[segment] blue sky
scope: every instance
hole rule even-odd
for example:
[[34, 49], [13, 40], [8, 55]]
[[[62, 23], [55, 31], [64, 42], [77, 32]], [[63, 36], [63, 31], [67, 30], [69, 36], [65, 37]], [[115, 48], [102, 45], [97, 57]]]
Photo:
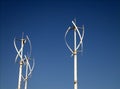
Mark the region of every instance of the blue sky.
[[89, 1], [89, 0], [59, 0], [53, 0], [49, 1], [45, 0], [35, 1], [30, 0], [28, 1], [8, 1], [2, 0], [0, 3], [0, 62], [0, 89], [15, 89], [17, 88], [19, 64], [14, 62], [16, 53], [13, 43], [14, 37], [21, 37], [23, 31], [25, 35], [28, 35], [32, 43], [32, 57], [34, 57], [36, 63], [35, 68], [31, 77], [28, 82], [28, 89], [73, 89], [73, 59], [70, 52], [66, 46], [64, 40], [64, 34], [68, 27], [72, 25], [71, 21], [75, 18], [77, 19], [77, 25], [81, 27], [84, 23], [85, 29], [85, 34], [83, 42], [84, 44], [84, 48], [83, 55], [78, 54], [78, 89], [120, 89], [120, 2], [117, 0], [96, 0], [98, 1], [93, 0]]

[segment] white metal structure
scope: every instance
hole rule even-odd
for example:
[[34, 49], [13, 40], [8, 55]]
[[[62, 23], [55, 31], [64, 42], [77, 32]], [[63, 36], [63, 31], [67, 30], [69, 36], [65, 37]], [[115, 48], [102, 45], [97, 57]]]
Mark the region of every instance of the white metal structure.
[[[74, 54], [74, 89], [78, 89], [78, 85], [77, 74], [77, 53], [79, 48], [81, 47], [81, 52], [83, 49], [83, 44], [84, 30], [84, 24], [82, 27], [77, 27], [75, 21], [72, 21], [73, 26], [72, 27], [68, 27], [68, 28], [65, 34], [65, 42], [68, 48], [72, 53], [73, 56]], [[68, 33], [70, 30], [74, 30], [74, 49], [71, 48], [68, 44], [66, 40], [66, 37]], [[77, 46], [77, 39], [76, 35], [78, 34], [80, 40], [78, 44]], [[81, 31], [82, 29], [82, 35], [78, 29], [79, 28]]]
[[[31, 48], [32, 50], [31, 46], [32, 48], [31, 43], [28, 36], [27, 35], [25, 39], [24, 40], [22, 35], [22, 38], [23, 39], [16, 39], [15, 37], [14, 42], [14, 46], [17, 52], [16, 58], [15, 59], [15, 63], [18, 59], [19, 58], [20, 58], [20, 62], [19, 73], [18, 85], [18, 89], [21, 89], [21, 85], [22, 77], [25, 82], [24, 89], [27, 89], [27, 82], [28, 78], [31, 74], [34, 68], [34, 60], [33, 63], [32, 69], [29, 62], [30, 58], [31, 57], [28, 57], [25, 55], [23, 55], [23, 49], [26, 42], [28, 41], [30, 46], [30, 56], [31, 56]], [[21, 47], [19, 51], [16, 45], [16, 40], [21, 41]], [[25, 78], [22, 73], [23, 65], [24, 63], [26, 67], [26, 71]]]

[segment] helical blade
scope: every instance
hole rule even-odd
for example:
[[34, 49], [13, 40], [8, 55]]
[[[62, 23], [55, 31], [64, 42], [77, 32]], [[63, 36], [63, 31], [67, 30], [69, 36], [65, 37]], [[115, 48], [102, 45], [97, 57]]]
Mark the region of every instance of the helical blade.
[[81, 36], [82, 40], [84, 36], [84, 24], [82, 28], [83, 29], [82, 34], [82, 38]]
[[34, 68], [35, 62], [33, 59], [33, 64], [32, 69], [29, 63], [29, 67], [30, 71], [28, 75], [29, 76], [30, 76]]
[[29, 61], [27, 57], [26, 58], [26, 74], [25, 79], [29, 78], [28, 77], [28, 72], [29, 68], [28, 70], [29, 63], [28, 65]]
[[[76, 48], [77, 50], [80, 46], [81, 45], [83, 45], [82, 42], [84, 35], [84, 25], [82, 28], [83, 32], [82, 30], [82, 34], [81, 36], [80, 32], [77, 27], [75, 23], [74, 22], [73, 20], [72, 22], [76, 29], [80, 39], [80, 41]], [[82, 47], [83, 47], [84, 46], [82, 46]]]
[[66, 40], [66, 37], [68, 33], [71, 28], [72, 27], [68, 27], [67, 31], [66, 32], [64, 37], [65, 41], [66, 44], [69, 50], [73, 53], [73, 51], [68, 44]]
[[[74, 22], [73, 20], [72, 22], [73, 24], [77, 31], [78, 31], [78, 29], [75, 23]], [[81, 33], [80, 35], [80, 40], [81, 38]]]
[[30, 40], [28, 36], [26, 36], [27, 39], [29, 43], [30, 47], [30, 51], [29, 54], [31, 58], [32, 49], [32, 45]]
[[76, 18], [74, 18], [74, 22], [76, 23]]
[[16, 55], [15, 62], [17, 61], [18, 56], [22, 59], [21, 55], [20, 54], [21, 50], [22, 52], [22, 47], [18, 52], [18, 49], [16, 45], [15, 38], [14, 39], [14, 46], [18, 54]]
[[72, 22], [74, 26], [75, 27], [80, 39], [80, 41], [76, 48], [77, 50], [80, 46], [81, 42], [81, 35], [75, 23], [74, 22], [73, 20]]
[[83, 52], [83, 43], [82, 41], [81, 48], [81, 52]]
[[28, 58], [27, 58], [25, 54], [26, 64], [26, 66], [28, 66], [30, 73], [27, 74], [29, 77], [29, 74], [31, 74], [31, 70], [32, 70], [30, 65], [29, 62]]
[[33, 65], [31, 70], [33, 71], [35, 64], [35, 60], [33, 58]]
[[81, 35], [78, 29], [76, 29], [80, 39], [80, 41], [77, 46], [76, 48], [78, 51], [79, 46], [80, 47], [82, 40], [80, 37], [81, 37]]
[[82, 31], [83, 29], [82, 33], [81, 42], [80, 40], [81, 48], [82, 53], [83, 51], [83, 44], [82, 40], [83, 42], [84, 32], [84, 26], [83, 24]]
[[28, 60], [28, 65], [30, 72], [32, 69], [30, 65]]
[[24, 61], [25, 59], [25, 65], [28, 65], [28, 59], [26, 55], [24, 55], [25, 57]]
[[25, 77], [24, 79], [23, 75], [21, 75], [22, 78], [25, 82]]

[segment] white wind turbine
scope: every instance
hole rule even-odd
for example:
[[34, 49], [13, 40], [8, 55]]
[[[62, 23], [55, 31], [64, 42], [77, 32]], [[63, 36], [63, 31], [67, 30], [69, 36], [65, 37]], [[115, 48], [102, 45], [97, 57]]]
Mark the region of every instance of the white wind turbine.
[[[68, 48], [71, 52], [74, 57], [74, 89], [78, 89], [78, 85], [77, 74], [77, 53], [79, 48], [81, 47], [81, 53], [83, 50], [83, 44], [84, 30], [84, 25], [81, 27], [77, 27], [76, 22], [77, 21], [72, 21], [73, 26], [72, 27], [68, 27], [68, 28], [65, 34], [65, 42]], [[70, 30], [74, 30], [74, 49], [71, 48], [68, 44], [66, 38], [67, 35]], [[78, 44], [77, 45], [77, 41], [76, 32], [78, 35], [80, 40]], [[81, 34], [79, 30], [82, 30], [82, 32]], [[79, 29], [78, 30], [78, 28], [79, 28]]]
[[[27, 55], [23, 55], [23, 49], [26, 42], [28, 41], [28, 42], [30, 46], [30, 54], [29, 54], [31, 57], [31, 50], [32, 48], [31, 43], [28, 36], [27, 35], [25, 39], [24, 40], [22, 35], [22, 38], [23, 39], [18, 39], [14, 38], [14, 46], [17, 52], [16, 58], [15, 59], [15, 63], [18, 59], [19, 58], [20, 58], [20, 62], [19, 73], [18, 85], [18, 89], [21, 89], [21, 85], [22, 77], [25, 83], [24, 88], [25, 89], [27, 89], [27, 84], [28, 78], [31, 74], [34, 68], [34, 64], [35, 65], [33, 60], [33, 66], [31, 67], [29, 62], [31, 58], [26, 56]], [[16, 43], [17, 39], [19, 41], [21, 41], [21, 47], [18, 51], [17, 45], [16, 47]], [[25, 71], [26, 70], [25, 78], [23, 75], [22, 72], [23, 67], [23, 63], [26, 67]]]

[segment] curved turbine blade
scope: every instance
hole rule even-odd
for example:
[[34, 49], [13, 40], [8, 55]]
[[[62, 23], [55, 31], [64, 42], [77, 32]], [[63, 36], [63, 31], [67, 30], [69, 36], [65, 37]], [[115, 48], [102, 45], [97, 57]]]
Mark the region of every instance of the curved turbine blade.
[[82, 39], [83, 39], [85, 31], [84, 33], [84, 24], [82, 27], [83, 32], [82, 30]]
[[32, 49], [32, 45], [30, 40], [28, 36], [26, 36], [27, 39], [29, 43], [30, 47], [30, 51], [29, 54], [31, 58]]
[[77, 46], [76, 49], [78, 49], [80, 47], [82, 40], [80, 37], [81, 36], [79, 30], [77, 28], [77, 32], [79, 36], [80, 40], [80, 41]]
[[31, 70], [33, 71], [35, 64], [35, 60], [33, 58], [33, 65]]
[[22, 78], [25, 82], [25, 77], [24, 79], [23, 75], [21, 75]]
[[21, 48], [18, 52], [18, 49], [16, 45], [16, 40], [15, 42], [16, 39], [14, 37], [14, 46], [18, 54], [16, 55], [15, 62], [17, 61], [18, 55], [22, 60], [21, 54], [20, 56], [20, 52], [23, 50]]
[[82, 31], [83, 29], [82, 33], [81, 42], [80, 40], [81, 46], [81, 52], [83, 52], [83, 42], [82, 42], [84, 35], [84, 26], [83, 24]]
[[[79, 44], [77, 46], [77, 50], [80, 46], [81, 45], [83, 47], [82, 41], [84, 36], [84, 25], [82, 28], [83, 32], [82, 30], [82, 37], [80, 33], [80, 32], [77, 27], [75, 23], [74, 22], [73, 20], [72, 22], [76, 29], [79, 36], [80, 40]], [[83, 48], [82, 47], [82, 49], [83, 49]]]
[[74, 22], [73, 20], [72, 22], [76, 29], [80, 39], [80, 41], [76, 48], [77, 50], [79, 48], [81, 44], [81, 40], [82, 38], [80, 33], [75, 23]]
[[[73, 20], [72, 22], [78, 32], [78, 29], [75, 23], [74, 22]], [[81, 35], [80, 33], [80, 37], [81, 39]]]
[[68, 44], [66, 40], [66, 37], [69, 31], [70, 29], [71, 31], [71, 27], [68, 27], [67, 32], [66, 30], [65, 37], [64, 35], [65, 42], [69, 50], [73, 53], [73, 51]]
[[30, 72], [29, 72], [28, 76], [30, 76], [33, 70], [35, 65], [35, 61], [33, 59], [33, 65], [31, 69], [30, 64], [29, 65]]

